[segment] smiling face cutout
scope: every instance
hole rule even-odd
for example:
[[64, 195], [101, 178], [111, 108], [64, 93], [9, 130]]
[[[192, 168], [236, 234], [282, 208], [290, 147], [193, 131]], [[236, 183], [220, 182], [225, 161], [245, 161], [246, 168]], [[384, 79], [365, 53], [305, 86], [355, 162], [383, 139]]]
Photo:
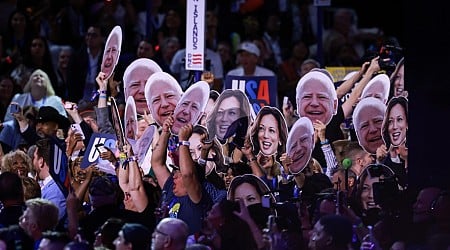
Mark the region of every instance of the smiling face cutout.
[[277, 108], [268, 106], [264, 106], [258, 113], [255, 119], [254, 123], [250, 129], [251, 139], [255, 153], [261, 153], [266, 156], [279, 155], [283, 154], [285, 152], [288, 129], [283, 115]]
[[327, 125], [332, 119], [333, 115], [337, 113], [337, 109], [338, 101], [336, 92], [332, 80], [324, 73], [317, 71], [311, 71], [303, 76], [299, 81], [297, 85], [296, 91], [297, 111], [301, 117], [308, 117], [313, 122], [318, 120]]
[[288, 136], [286, 149], [287, 155], [291, 157], [292, 163], [289, 167], [290, 173], [296, 174], [302, 171], [306, 167], [309, 162], [311, 158], [312, 152], [314, 148], [314, 129], [312, 123], [307, 117], [302, 117], [295, 122], [290, 131]]
[[161, 126], [168, 116], [172, 115], [180, 99], [183, 92], [180, 86], [174, 77], [169, 74], [165, 72], [156, 72], [150, 76], [145, 85], [145, 97], [149, 110], [157, 124]]
[[209, 97], [209, 86], [207, 82], [203, 81], [199, 81], [188, 88], [181, 98], [174, 111], [174, 121], [173, 125], [171, 129], [172, 133], [177, 134], [183, 125], [190, 124], [195, 125], [199, 120], [204, 110]]
[[352, 118], [359, 144], [363, 147], [363, 149], [371, 154], [376, 154], [376, 150], [384, 143], [382, 139], [381, 131], [386, 110], [386, 106], [378, 99], [374, 97], [368, 97], [364, 98], [356, 105]]
[[109, 35], [105, 46], [101, 67], [101, 72], [105, 73], [105, 80], [109, 79], [113, 73], [114, 69], [118, 62], [121, 50], [122, 38], [122, 30], [119, 26], [115, 26]]

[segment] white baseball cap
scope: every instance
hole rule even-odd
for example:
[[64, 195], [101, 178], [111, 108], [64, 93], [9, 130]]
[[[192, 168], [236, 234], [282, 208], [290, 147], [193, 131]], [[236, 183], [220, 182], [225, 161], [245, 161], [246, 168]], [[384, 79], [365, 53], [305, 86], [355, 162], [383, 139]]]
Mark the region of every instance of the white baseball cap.
[[255, 55], [258, 57], [259, 57], [260, 53], [260, 51], [258, 47], [252, 42], [245, 42], [241, 43], [238, 50], [237, 51], [238, 53], [242, 51], [246, 51]]

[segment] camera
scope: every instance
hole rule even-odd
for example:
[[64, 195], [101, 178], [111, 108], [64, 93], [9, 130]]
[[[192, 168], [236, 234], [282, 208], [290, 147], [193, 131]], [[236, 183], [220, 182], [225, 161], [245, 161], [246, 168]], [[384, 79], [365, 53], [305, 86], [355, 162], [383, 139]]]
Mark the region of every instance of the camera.
[[378, 54], [379, 54], [379, 65], [381, 69], [386, 71], [387, 72], [392, 72], [395, 70], [397, 62], [401, 57], [402, 52], [402, 48], [392, 45], [386, 44], [381, 47]]
[[382, 45], [378, 48], [379, 47], [372, 46], [368, 49], [367, 49], [365, 54], [362, 59], [365, 62], [369, 62], [375, 57], [379, 56], [379, 61], [378, 61], [380, 69], [386, 72], [387, 75], [389, 75], [396, 69], [397, 63], [403, 56], [403, 48], [392, 44], [390, 42], [386, 42], [386, 43]]
[[382, 207], [386, 207], [386, 206], [390, 207], [395, 203], [398, 198], [400, 194], [400, 190], [399, 190], [397, 181], [394, 175], [390, 177], [382, 178], [381, 177], [379, 182], [372, 183], [374, 201]]

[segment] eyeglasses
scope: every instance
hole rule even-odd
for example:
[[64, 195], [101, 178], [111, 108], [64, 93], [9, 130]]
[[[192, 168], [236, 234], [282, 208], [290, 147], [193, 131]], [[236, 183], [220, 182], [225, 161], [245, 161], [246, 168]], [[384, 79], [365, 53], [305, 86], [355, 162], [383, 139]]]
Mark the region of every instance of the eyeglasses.
[[164, 236], [169, 236], [169, 234], [162, 232], [159, 230], [155, 228], [155, 232]]

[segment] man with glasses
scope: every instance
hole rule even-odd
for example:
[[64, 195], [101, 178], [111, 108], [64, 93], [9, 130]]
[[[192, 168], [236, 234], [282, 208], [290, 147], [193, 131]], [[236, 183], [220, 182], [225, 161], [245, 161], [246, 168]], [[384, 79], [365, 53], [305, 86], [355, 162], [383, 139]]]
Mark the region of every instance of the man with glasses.
[[175, 250], [180, 250], [185, 249], [186, 245], [187, 237], [188, 239], [189, 232], [187, 224], [183, 221], [179, 219], [175, 218], [165, 218], [159, 222], [152, 235], [152, 240], [151, 249], [154, 250], [170, 249]]

